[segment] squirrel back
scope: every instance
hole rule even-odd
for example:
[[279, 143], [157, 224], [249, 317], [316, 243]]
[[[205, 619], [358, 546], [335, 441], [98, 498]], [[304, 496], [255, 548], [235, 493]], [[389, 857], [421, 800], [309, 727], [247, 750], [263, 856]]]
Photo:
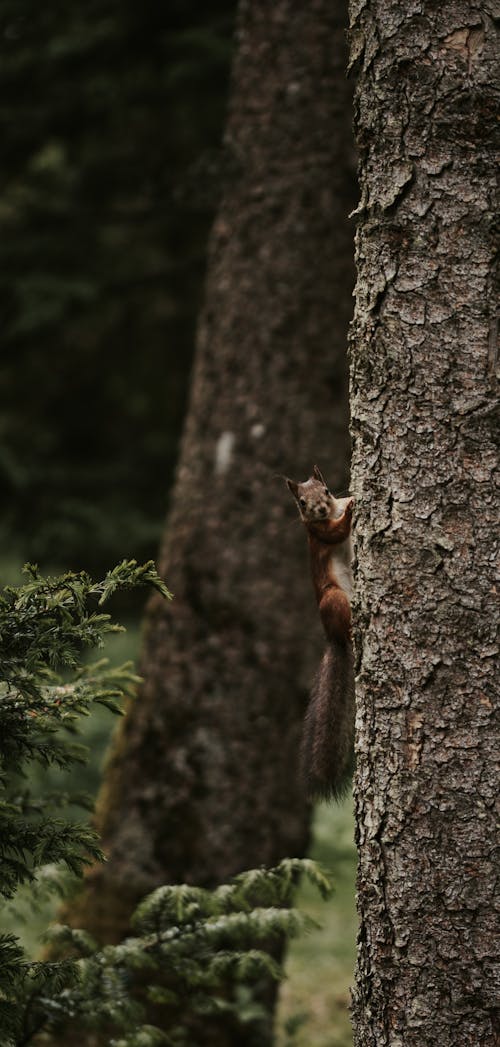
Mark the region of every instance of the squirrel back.
[[312, 477], [301, 484], [286, 480], [297, 502], [301, 518], [308, 532], [312, 575], [318, 607], [328, 644], [313, 684], [304, 724], [301, 752], [301, 763], [309, 794], [315, 798], [338, 798], [348, 787], [354, 764], [354, 727], [355, 705], [353, 655], [350, 630], [351, 626], [350, 598], [352, 589], [351, 563], [352, 553], [351, 539], [352, 499], [335, 499], [316, 465]]

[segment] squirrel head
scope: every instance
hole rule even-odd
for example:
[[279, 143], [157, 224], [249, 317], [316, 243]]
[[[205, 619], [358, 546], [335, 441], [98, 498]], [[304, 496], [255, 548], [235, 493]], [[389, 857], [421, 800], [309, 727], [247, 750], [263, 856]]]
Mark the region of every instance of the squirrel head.
[[313, 470], [313, 475], [307, 480], [302, 483], [298, 483], [290, 479], [286, 479], [287, 485], [296, 500], [303, 523], [314, 522], [336, 518], [342, 515], [343, 503], [336, 500], [329, 490], [328, 486], [316, 464]]

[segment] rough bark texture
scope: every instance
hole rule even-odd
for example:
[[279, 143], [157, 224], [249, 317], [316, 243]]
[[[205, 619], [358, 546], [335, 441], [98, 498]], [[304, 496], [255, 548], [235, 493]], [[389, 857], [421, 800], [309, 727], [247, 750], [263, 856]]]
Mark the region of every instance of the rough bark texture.
[[147, 614], [141, 671], [145, 681], [123, 724], [106, 777], [98, 814], [109, 862], [91, 872], [83, 901], [72, 917], [109, 941], [122, 936], [135, 898], [161, 882], [217, 883], [244, 869], [304, 852], [308, 839], [309, 811], [297, 772], [297, 754], [306, 695], [320, 641], [303, 532], [279, 473], [305, 476], [317, 459], [335, 490], [346, 487], [348, 447], [345, 346], [353, 278], [351, 232], [347, 216], [353, 205], [354, 158], [350, 132], [350, 89], [345, 80], [344, 5], [254, 0], [241, 6], [227, 133], [228, 185], [210, 242], [205, 310], [201, 319], [191, 398], [160, 567], [176, 597], [170, 606], [153, 599]]
[[359, 879], [360, 944], [354, 1007], [356, 1045], [403, 1047], [488, 1047], [495, 1042], [493, 1011], [498, 998], [498, 938], [495, 931], [494, 806], [498, 736], [494, 728], [495, 617], [493, 563], [497, 516], [495, 507], [493, 234], [494, 184], [493, 140], [499, 100], [493, 24], [488, 4], [353, 0], [351, 7], [352, 60], [361, 68], [355, 107], [362, 191], [357, 248], [358, 286], [352, 342], [353, 490], [357, 503], [358, 763], [356, 798], [360, 858]]

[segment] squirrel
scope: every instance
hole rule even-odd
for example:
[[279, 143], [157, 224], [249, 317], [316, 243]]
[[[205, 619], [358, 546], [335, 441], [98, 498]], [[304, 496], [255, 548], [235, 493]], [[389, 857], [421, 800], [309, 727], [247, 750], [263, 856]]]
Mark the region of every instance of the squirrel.
[[301, 763], [310, 798], [340, 798], [348, 787], [354, 767], [354, 672], [351, 636], [352, 552], [351, 534], [353, 499], [349, 497], [337, 499], [331, 493], [318, 467], [314, 466], [313, 475], [302, 484], [286, 478], [286, 482], [298, 505], [300, 516], [308, 533], [312, 576], [319, 612], [328, 643], [312, 687], [304, 724], [301, 748]]

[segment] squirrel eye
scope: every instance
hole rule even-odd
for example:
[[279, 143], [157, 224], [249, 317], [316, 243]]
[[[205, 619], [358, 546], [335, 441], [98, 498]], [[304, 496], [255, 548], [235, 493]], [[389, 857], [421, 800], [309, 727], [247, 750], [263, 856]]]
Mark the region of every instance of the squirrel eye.
[[325, 487], [325, 493], [328, 495], [330, 495], [330, 491], [329, 491], [328, 487]]
[[299, 500], [299, 503], [302, 508], [305, 508], [306, 506], [306, 501], [305, 499], [301, 497]]

